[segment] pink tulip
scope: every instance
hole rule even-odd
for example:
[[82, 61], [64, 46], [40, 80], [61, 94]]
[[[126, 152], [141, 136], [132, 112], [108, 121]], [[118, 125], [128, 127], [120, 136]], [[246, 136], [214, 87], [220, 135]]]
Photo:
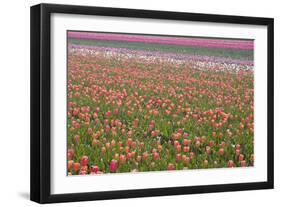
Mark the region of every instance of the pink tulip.
[[184, 139], [182, 143], [184, 146], [188, 145], [188, 140], [186, 139]]
[[99, 169], [99, 167], [97, 166], [92, 166], [91, 168], [91, 172], [94, 173], [98, 173]]
[[74, 138], [75, 141], [78, 142], [80, 141], [80, 135], [75, 135]]
[[126, 156], [124, 155], [120, 155], [119, 159], [120, 163], [124, 164], [126, 161]]
[[167, 170], [174, 170], [175, 169], [174, 164], [170, 163], [169, 163], [167, 167]]
[[182, 160], [182, 155], [180, 154], [176, 154], [176, 161], [178, 161], [178, 162]]
[[235, 153], [238, 157], [240, 154], [240, 149], [236, 149], [235, 152]]
[[116, 171], [118, 167], [118, 163], [117, 160], [115, 160], [113, 159], [110, 164], [109, 169], [111, 173], [117, 172]]
[[156, 161], [159, 159], [159, 153], [155, 152], [153, 154], [153, 160]]
[[220, 145], [221, 148], [224, 148], [225, 146], [225, 142], [223, 140]]
[[111, 112], [109, 111], [105, 113], [105, 117], [108, 118], [111, 116]]
[[142, 159], [145, 160], [148, 158], [148, 153], [146, 152], [144, 152], [142, 156]]
[[243, 161], [244, 160], [244, 156], [245, 155], [241, 154], [239, 156], [239, 161]]
[[222, 155], [220, 156], [224, 155], [224, 148], [220, 148], [219, 151], [219, 155]]
[[233, 160], [229, 160], [228, 163], [228, 167], [234, 167], [234, 163]]
[[67, 154], [67, 159], [70, 160], [72, 159], [74, 154], [74, 150], [72, 149], [68, 149]]
[[185, 164], [188, 164], [190, 161], [190, 157], [189, 157], [185, 155], [183, 155], [182, 158]]
[[184, 146], [183, 149], [184, 152], [186, 153], [190, 151], [190, 148], [188, 146]]
[[247, 165], [247, 164], [245, 160], [244, 160], [240, 161], [241, 168], [242, 167], [246, 167]]
[[212, 147], [214, 146], [214, 141], [212, 139], [209, 143], [209, 146]]

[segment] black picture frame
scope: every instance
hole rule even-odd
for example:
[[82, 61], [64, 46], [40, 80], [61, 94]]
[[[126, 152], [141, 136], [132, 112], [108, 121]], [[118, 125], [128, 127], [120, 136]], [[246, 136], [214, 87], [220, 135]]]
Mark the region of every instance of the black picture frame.
[[[40, 4], [31, 7], [31, 34], [30, 38], [31, 46], [31, 54], [30, 58], [31, 66], [31, 146], [30, 156], [31, 158], [30, 191], [30, 200], [41, 203], [81, 201], [126, 198], [153, 196], [159, 196], [216, 192], [250, 190], [261, 189], [272, 189], [274, 186], [274, 149], [273, 145], [274, 127], [274, 72], [273, 68], [274, 56], [274, 19], [267, 18], [204, 14], [173, 12], [163, 11], [143, 10], [112, 8], [48, 4]], [[267, 60], [268, 58], [267, 73], [268, 77], [267, 84], [267, 99], [268, 109], [267, 125], [268, 129], [267, 134], [267, 182], [255, 182], [232, 184], [206, 185], [202, 186], [161, 188], [130, 190], [65, 194], [50, 194], [50, 171], [51, 167], [50, 158], [50, 153], [51, 145], [50, 140], [51, 120], [50, 107], [51, 93], [50, 46], [50, 32], [51, 30], [50, 15], [54, 13], [58, 13], [75, 14], [141, 18], [175, 20], [201, 22], [242, 24], [267, 26]]]

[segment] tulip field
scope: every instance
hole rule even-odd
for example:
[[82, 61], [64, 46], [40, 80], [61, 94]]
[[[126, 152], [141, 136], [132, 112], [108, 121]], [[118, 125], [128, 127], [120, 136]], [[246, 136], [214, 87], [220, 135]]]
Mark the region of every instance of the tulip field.
[[67, 170], [68, 175], [78, 175], [112, 173], [176, 170], [187, 170], [217, 168], [249, 167], [254, 165], [254, 40], [185, 37], [87, 32], [68, 31], [67, 66]]

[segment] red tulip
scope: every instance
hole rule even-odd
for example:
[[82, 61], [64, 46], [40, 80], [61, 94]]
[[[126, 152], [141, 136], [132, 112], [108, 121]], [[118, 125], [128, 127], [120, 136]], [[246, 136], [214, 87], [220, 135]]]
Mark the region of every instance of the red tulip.
[[128, 138], [127, 141], [127, 146], [131, 146], [132, 142], [133, 142], [131, 138]]
[[76, 170], [76, 172], [80, 170], [80, 163], [77, 162], [73, 164], [73, 168], [75, 172]]
[[128, 146], [125, 147], [125, 152], [128, 153], [130, 152], [130, 147]]
[[88, 163], [88, 156], [84, 156], [82, 157], [80, 162], [82, 166], [86, 166]]

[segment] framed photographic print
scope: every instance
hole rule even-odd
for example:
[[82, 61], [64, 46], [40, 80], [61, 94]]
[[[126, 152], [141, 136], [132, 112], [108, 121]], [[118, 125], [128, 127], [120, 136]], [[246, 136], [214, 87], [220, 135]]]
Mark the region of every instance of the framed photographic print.
[[273, 19], [269, 18], [234, 16], [110, 8], [46, 4], [31, 6], [31, 200], [42, 203], [77, 201], [185, 194], [273, 188]]

